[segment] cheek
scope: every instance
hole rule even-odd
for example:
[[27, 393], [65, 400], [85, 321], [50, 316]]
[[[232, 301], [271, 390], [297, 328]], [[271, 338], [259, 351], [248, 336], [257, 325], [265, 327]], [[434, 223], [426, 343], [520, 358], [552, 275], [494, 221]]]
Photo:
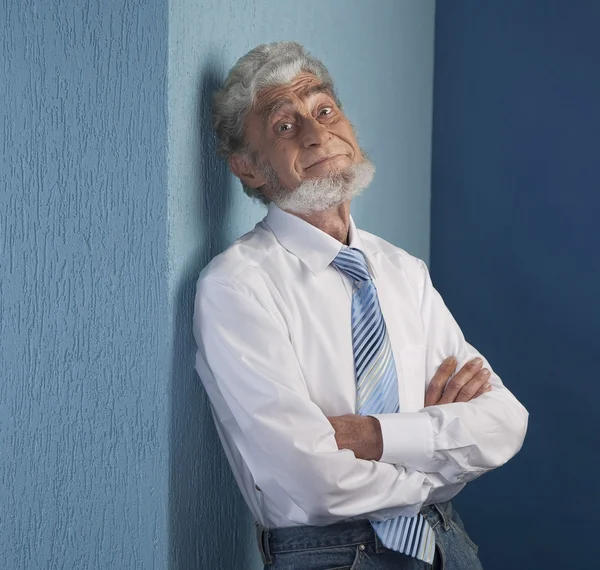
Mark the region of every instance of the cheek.
[[279, 180], [286, 186], [295, 185], [299, 177], [298, 172], [298, 153], [289, 148], [285, 145], [279, 145], [272, 154], [270, 162]]
[[353, 149], [356, 151], [359, 151], [359, 146], [353, 130], [349, 123], [341, 123], [333, 127], [332, 132], [335, 134]]
[[275, 159], [277, 162], [279, 170], [287, 174], [296, 172], [299, 160], [299, 153], [288, 145], [282, 144], [277, 150]]
[[270, 157], [273, 163], [281, 164], [285, 164], [289, 159], [290, 152], [289, 145], [287, 145], [285, 140], [276, 140], [271, 148]]

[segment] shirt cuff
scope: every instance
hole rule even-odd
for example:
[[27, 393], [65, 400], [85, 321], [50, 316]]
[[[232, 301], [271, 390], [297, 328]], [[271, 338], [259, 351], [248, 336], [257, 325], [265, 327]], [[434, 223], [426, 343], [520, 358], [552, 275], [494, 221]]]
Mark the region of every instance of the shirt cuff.
[[380, 422], [383, 444], [383, 454], [379, 461], [394, 464], [407, 464], [418, 463], [431, 460], [433, 456], [433, 428], [431, 417], [427, 414], [416, 412], [412, 413], [372, 414]]

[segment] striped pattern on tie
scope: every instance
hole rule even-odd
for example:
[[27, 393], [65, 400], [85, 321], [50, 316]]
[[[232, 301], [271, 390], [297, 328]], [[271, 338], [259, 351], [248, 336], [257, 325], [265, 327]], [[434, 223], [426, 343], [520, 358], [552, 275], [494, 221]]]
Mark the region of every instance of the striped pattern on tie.
[[[359, 249], [343, 247], [332, 263], [352, 279], [354, 284], [352, 302], [352, 334], [357, 386], [357, 413], [364, 415], [387, 413], [395, 413], [399, 411], [399, 399], [395, 364], [387, 331], [376, 290], [371, 278], [363, 253]], [[371, 521], [372, 526], [384, 545], [386, 547], [432, 564], [435, 550], [435, 535], [428, 522], [419, 514], [412, 517], [401, 516], [385, 521]]]

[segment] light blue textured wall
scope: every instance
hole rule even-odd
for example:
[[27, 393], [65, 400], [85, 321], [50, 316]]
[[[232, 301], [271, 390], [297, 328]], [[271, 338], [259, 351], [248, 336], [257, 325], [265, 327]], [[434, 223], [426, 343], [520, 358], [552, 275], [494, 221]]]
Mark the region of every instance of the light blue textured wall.
[[242, 2], [171, 0], [169, 14], [166, 4], [119, 0], [37, 1], [1, 4], [3, 149], [0, 185], [0, 341], [3, 375], [0, 385], [0, 478], [2, 567], [18, 569], [89, 568], [211, 568], [227, 570], [259, 567], [250, 522], [218, 443], [203, 393], [193, 370], [193, 342], [190, 322], [194, 284], [202, 265], [262, 217], [263, 209], [251, 203], [215, 156], [209, 126], [208, 98], [237, 58], [258, 43], [289, 38], [303, 42], [330, 67], [347, 110], [379, 171], [372, 189], [356, 202], [353, 212], [360, 225], [426, 258], [429, 246], [429, 180], [434, 2], [381, 0], [374, 8], [360, 1]]
[[216, 158], [209, 120], [210, 94], [217, 88], [236, 59], [259, 43], [292, 39], [303, 43], [330, 68], [346, 110], [357, 129], [362, 144], [378, 167], [372, 187], [354, 203], [353, 214], [359, 225], [427, 259], [429, 252], [430, 157], [433, 60], [434, 0], [381, 0], [372, 3], [359, 0], [308, 0], [303, 2], [275, 0], [171, 0], [169, 22], [169, 293], [175, 316], [172, 341], [174, 346], [171, 447], [171, 559], [173, 568], [216, 568], [230, 570], [259, 568], [251, 522], [218, 443], [205, 397], [193, 368], [194, 343], [191, 332], [191, 310], [195, 282], [202, 267], [216, 254], [263, 217], [264, 210], [247, 199], [222, 162]]
[[3, 1], [0, 8], [2, 151], [0, 178], [0, 338], [2, 370], [0, 386], [0, 567], [9, 570], [167, 568], [168, 416], [169, 349], [166, 262], [166, 125], [167, 3], [136, 0]]

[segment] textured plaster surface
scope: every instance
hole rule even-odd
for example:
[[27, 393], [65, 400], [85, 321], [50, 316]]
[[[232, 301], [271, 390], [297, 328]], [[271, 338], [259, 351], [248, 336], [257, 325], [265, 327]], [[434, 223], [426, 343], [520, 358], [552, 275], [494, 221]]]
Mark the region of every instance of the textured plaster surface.
[[209, 97], [238, 57], [259, 43], [285, 39], [301, 41], [330, 67], [346, 109], [378, 171], [373, 186], [352, 208], [357, 224], [427, 259], [429, 244], [429, 188], [434, 2], [358, 1], [198, 1], [144, 2], [137, 0], [4, 2], [0, 6], [2, 65], [2, 168], [0, 172], [0, 340], [3, 376], [0, 385], [0, 477], [2, 566], [10, 569], [107, 568], [155, 568], [244, 570], [260, 567], [249, 517], [216, 437], [206, 398], [193, 369], [192, 300], [197, 274], [210, 259], [263, 217], [263, 208], [249, 201], [216, 156], [209, 126]]
[[167, 568], [169, 334], [166, 265], [166, 125], [167, 3], [136, 0], [4, 1], [0, 4], [1, 53], [0, 110], [2, 121], [0, 188], [0, 344], [2, 368], [0, 387], [0, 567], [9, 570]]

